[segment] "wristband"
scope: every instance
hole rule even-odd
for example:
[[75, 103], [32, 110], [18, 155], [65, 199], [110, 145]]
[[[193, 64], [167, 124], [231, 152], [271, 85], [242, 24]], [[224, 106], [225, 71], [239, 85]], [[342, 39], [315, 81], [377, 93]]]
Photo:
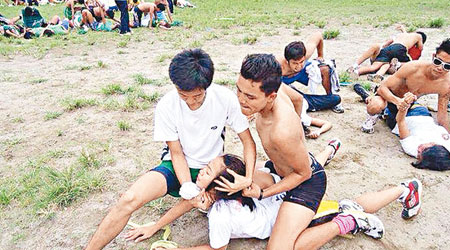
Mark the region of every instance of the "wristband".
[[260, 189], [260, 194], [258, 198], [258, 200], [262, 200], [263, 196], [263, 189]]

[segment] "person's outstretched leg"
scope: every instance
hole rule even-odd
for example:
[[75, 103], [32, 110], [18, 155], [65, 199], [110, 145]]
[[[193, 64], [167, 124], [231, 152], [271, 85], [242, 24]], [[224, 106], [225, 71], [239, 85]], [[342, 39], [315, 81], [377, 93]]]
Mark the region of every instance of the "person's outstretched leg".
[[339, 149], [341, 145], [341, 141], [338, 139], [332, 139], [325, 148], [324, 150], [319, 153], [320, 154], [315, 155], [315, 160], [316, 158], [317, 162], [323, 166], [327, 165], [334, 157], [336, 153]]
[[374, 44], [366, 51], [357, 59], [356, 64], [358, 66], [368, 59], [371, 59], [373, 62], [378, 55], [381, 49], [380, 44]]
[[382, 208], [386, 206], [400, 197], [404, 190], [404, 187], [399, 186], [376, 192], [369, 192], [362, 195], [355, 199], [357, 203], [363, 207], [365, 212], [371, 213], [375, 213]]
[[307, 229], [300, 234], [295, 243], [294, 249], [298, 250], [303, 249], [317, 249], [324, 245], [338, 235], [340, 232], [338, 224], [334, 222], [329, 222], [324, 224]]
[[164, 195], [167, 191], [167, 186], [165, 177], [161, 173], [154, 171], [150, 171], [139, 178], [121, 197], [118, 202], [110, 211], [102, 221], [94, 235], [92, 237], [86, 249], [100, 249], [104, 247], [122, 231], [129, 219], [132, 213], [141, 207], [146, 203], [152, 200], [154, 200]]
[[317, 57], [323, 59], [323, 37], [321, 32], [315, 32], [307, 38], [306, 42], [304, 43], [306, 48], [305, 61], [309, 59], [313, 54], [316, 49], [317, 49]]

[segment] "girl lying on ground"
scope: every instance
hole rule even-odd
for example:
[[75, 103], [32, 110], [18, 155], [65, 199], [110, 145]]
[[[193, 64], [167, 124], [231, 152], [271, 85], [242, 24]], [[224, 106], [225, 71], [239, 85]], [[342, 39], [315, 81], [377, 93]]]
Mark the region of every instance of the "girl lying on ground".
[[[150, 237], [160, 229], [193, 208], [198, 207], [205, 209], [212, 205], [208, 213], [210, 243], [187, 249], [226, 249], [230, 240], [234, 238], [255, 238], [264, 239], [269, 237], [277, 216], [278, 210], [283, 200], [283, 193], [260, 200], [243, 196], [242, 191], [229, 196], [227, 193], [215, 190], [216, 184], [212, 181], [224, 178], [231, 182], [245, 174], [245, 166], [239, 158], [231, 155], [224, 155], [210, 162], [207, 167], [201, 170], [196, 182], [199, 187], [208, 187], [198, 197], [189, 201], [183, 200], [170, 210], [154, 225], [141, 227], [130, 230], [126, 236], [127, 240], [133, 240], [139, 242]], [[307, 229], [297, 239], [294, 249], [314, 249], [323, 245], [337, 235], [341, 234], [362, 232], [376, 239], [382, 238], [384, 231], [383, 224], [373, 213], [397, 199], [403, 204], [402, 218], [409, 219], [416, 215], [419, 211], [421, 204], [420, 198], [422, 190], [420, 181], [413, 179], [398, 186], [374, 193], [367, 193], [359, 197], [355, 201], [343, 200], [339, 202], [339, 213], [328, 214], [327, 218], [315, 218], [311, 224], [324, 223]], [[278, 176], [261, 171], [255, 171], [254, 181], [261, 187], [267, 187], [280, 180]], [[330, 145], [315, 158], [323, 165], [335, 151]]]
[[[441, 171], [450, 169], [450, 135], [444, 127], [437, 125], [427, 108], [419, 105], [414, 105], [409, 109], [400, 109], [396, 116], [397, 126], [393, 129], [393, 133], [398, 134], [400, 138], [400, 142], [405, 153], [418, 159], [419, 160], [411, 164], [415, 167], [422, 169], [440, 170]], [[410, 93], [406, 93], [404, 98], [411, 104], [415, 101], [416, 97]]]

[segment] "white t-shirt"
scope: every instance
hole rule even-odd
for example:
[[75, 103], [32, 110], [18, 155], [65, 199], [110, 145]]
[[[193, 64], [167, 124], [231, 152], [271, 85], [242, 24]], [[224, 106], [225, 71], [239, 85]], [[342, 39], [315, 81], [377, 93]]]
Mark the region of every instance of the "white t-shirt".
[[[444, 127], [437, 125], [434, 121], [433, 117], [427, 116], [410, 116], [405, 118], [405, 121], [410, 132], [410, 135], [406, 138], [400, 140], [403, 149], [407, 154], [417, 158], [418, 150], [419, 145], [430, 142], [444, 146], [448, 150], [450, 151], [450, 135]], [[398, 126], [397, 124], [392, 131], [395, 134], [399, 135]]]
[[[208, 214], [210, 246], [215, 249], [221, 248], [229, 243], [230, 239], [239, 238], [252, 238], [265, 239], [269, 237], [276, 219], [277, 215], [285, 194], [285, 192], [260, 200], [254, 199], [253, 200], [256, 206], [252, 212], [248, 206], [243, 206], [238, 200], [220, 200], [214, 203]], [[280, 180], [278, 176], [273, 175], [276, 179], [276, 183]]]
[[[225, 136], [224, 133], [225, 125], [229, 126], [238, 134], [248, 129], [249, 125], [246, 117], [242, 114], [237, 97], [232, 91], [222, 86], [212, 84], [206, 91], [206, 96], [203, 104], [196, 110], [191, 110], [185, 102], [179, 96], [176, 89], [166, 94], [159, 102], [155, 110], [154, 141], [180, 141], [187, 163], [190, 168], [199, 169], [204, 167], [210, 161], [219, 155], [223, 153], [224, 141]], [[167, 147], [164, 148], [162, 160], [170, 160], [170, 154]]]

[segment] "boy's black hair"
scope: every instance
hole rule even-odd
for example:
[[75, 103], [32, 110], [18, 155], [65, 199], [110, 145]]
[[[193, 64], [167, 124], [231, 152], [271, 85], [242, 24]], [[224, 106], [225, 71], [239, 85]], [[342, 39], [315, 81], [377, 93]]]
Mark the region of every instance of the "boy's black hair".
[[[234, 176], [225, 169], [230, 169], [240, 175], [245, 176], [246, 172], [246, 167], [242, 160], [237, 156], [231, 154], [227, 154], [223, 156], [223, 160], [226, 168], [222, 170], [216, 178], [218, 181], [220, 176], [226, 179], [231, 182], [234, 182]], [[242, 196], [242, 191], [237, 192], [231, 195], [228, 195], [228, 192], [225, 192], [216, 190], [216, 200], [236, 200], [240, 201], [243, 206], [248, 206], [251, 212], [256, 206], [252, 198]], [[218, 185], [213, 181], [206, 189], [206, 191], [212, 190]]]
[[262, 82], [260, 88], [267, 96], [273, 92], [277, 92], [280, 86], [281, 82], [281, 77], [282, 73], [280, 65], [272, 54], [252, 54], [246, 56], [241, 66], [240, 75], [246, 79], [250, 79], [254, 82]]
[[415, 32], [419, 34], [422, 36], [422, 42], [424, 45], [427, 39], [427, 37], [425, 33], [420, 31]]
[[178, 54], [173, 58], [169, 67], [169, 75], [171, 80], [180, 90], [187, 91], [191, 91], [195, 89], [200, 88], [206, 90], [210, 85], [212, 81], [214, 73], [214, 65], [209, 55], [201, 49], [188, 49], [190, 50], [185, 50]]
[[84, 4], [85, 1], [83, 0], [78, 0], [76, 1], [80, 4]]
[[293, 59], [294, 60], [298, 60], [305, 56], [306, 54], [306, 49], [304, 43], [300, 41], [296, 41], [289, 43], [285, 48], [284, 55], [286, 60], [288, 61]]
[[423, 150], [421, 156], [422, 160], [421, 161], [410, 163], [415, 167], [421, 169], [427, 169], [439, 171], [449, 170], [450, 168], [450, 153], [444, 146], [440, 145], [434, 145]]
[[53, 31], [49, 29], [45, 29], [43, 33], [45, 35], [49, 37], [55, 34]]
[[450, 38], [448, 38], [444, 40], [439, 46], [439, 47], [436, 48], [436, 54], [440, 52], [441, 51], [443, 51], [447, 53], [448, 54], [450, 54]]
[[42, 22], [41, 25], [41, 27], [46, 28], [48, 25], [48, 23], [46, 22]]
[[32, 37], [32, 33], [30, 31], [26, 31], [24, 37], [24, 39], [31, 39]]
[[165, 5], [161, 3], [157, 5], [157, 7], [160, 11], [164, 11], [165, 9]]
[[24, 13], [26, 16], [31, 16], [33, 13], [33, 8], [29, 6], [27, 6], [26, 8], [25, 6]]

